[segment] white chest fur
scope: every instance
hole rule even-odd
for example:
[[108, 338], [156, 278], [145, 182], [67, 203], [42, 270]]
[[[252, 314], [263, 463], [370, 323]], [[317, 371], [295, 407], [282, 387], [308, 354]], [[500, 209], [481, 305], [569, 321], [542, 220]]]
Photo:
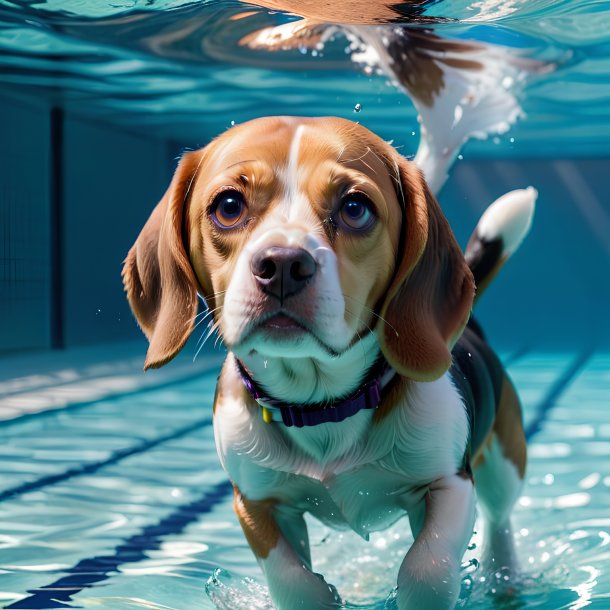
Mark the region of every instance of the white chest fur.
[[347, 525], [362, 535], [385, 527], [400, 516], [421, 497], [427, 485], [440, 477], [455, 474], [461, 467], [469, 432], [468, 417], [458, 393], [447, 375], [431, 383], [412, 383], [398, 405], [380, 422], [373, 422], [373, 411], [362, 411], [340, 423], [329, 423], [307, 428], [287, 428], [280, 423], [265, 424], [260, 409], [255, 403], [244, 401], [240, 380], [230, 360], [224, 368], [214, 422], [217, 448], [223, 466], [233, 481], [246, 496], [254, 500], [273, 498], [299, 507], [336, 526]]

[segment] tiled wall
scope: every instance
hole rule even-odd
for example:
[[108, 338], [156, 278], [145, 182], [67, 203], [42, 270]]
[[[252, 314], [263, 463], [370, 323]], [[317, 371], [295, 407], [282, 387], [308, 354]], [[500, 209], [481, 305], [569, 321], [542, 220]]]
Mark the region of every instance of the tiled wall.
[[66, 345], [73, 345], [130, 338], [140, 334], [135, 325], [123, 291], [121, 276], [122, 262], [150, 213], [162, 196], [170, 180], [171, 171], [166, 144], [148, 134], [136, 135], [114, 130], [106, 125], [94, 124], [69, 116], [65, 123], [65, 180], [63, 212], [64, 336]]
[[51, 255], [50, 224], [50, 108], [34, 103], [10, 103], [0, 97], [0, 350], [30, 349], [49, 347], [51, 340], [50, 324], [51, 282], [49, 260]]
[[140, 333], [133, 321], [124, 296], [120, 277], [122, 261], [146, 219], [168, 184], [173, 169], [166, 143], [150, 134], [134, 135], [108, 125], [96, 124], [72, 115], [52, 115], [51, 107], [0, 97], [0, 353], [18, 350], [68, 346], [133, 338]]

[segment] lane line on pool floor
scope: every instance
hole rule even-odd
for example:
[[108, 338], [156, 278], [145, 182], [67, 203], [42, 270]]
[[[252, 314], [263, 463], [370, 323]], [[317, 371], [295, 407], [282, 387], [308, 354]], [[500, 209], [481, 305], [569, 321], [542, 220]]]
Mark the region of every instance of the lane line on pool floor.
[[[178, 430], [152, 440], [144, 442], [134, 447], [118, 450], [106, 459], [74, 467], [62, 472], [45, 476], [35, 480], [20, 484], [0, 492], [0, 503], [28, 492], [35, 491], [47, 486], [62, 482], [78, 476], [92, 474], [104, 467], [115, 464], [128, 457], [142, 453], [163, 443], [177, 439], [199, 428], [211, 424], [211, 420], [206, 418], [195, 422]], [[13, 423], [37, 415], [41, 415], [62, 410], [76, 408], [99, 402], [113, 401], [132, 395], [132, 391], [125, 393], [117, 394], [107, 398], [68, 405], [62, 409], [54, 409], [22, 416], [2, 423]], [[162, 384], [133, 391], [133, 394], [149, 392], [182, 383], [186, 383], [209, 372], [208, 370], [186, 378], [172, 380]], [[518, 360], [528, 351], [524, 349], [518, 351], [508, 358], [512, 362]]]
[[523, 346], [518, 348], [512, 352], [507, 355], [504, 359], [501, 359], [502, 363], [505, 368], [512, 366], [525, 357], [531, 350], [531, 348], [527, 346]]
[[[6, 610], [21, 609], [65, 608], [67, 603], [78, 593], [110, 578], [112, 573], [118, 573], [120, 566], [126, 563], [136, 563], [147, 558], [147, 553], [160, 548], [162, 544], [161, 536], [180, 535], [188, 525], [198, 520], [200, 516], [208, 513], [228, 496], [232, 488], [230, 481], [222, 481], [200, 499], [180, 507], [157, 523], [143, 528], [140, 533], [130, 537], [115, 547], [114, 554], [96, 556], [80, 560], [74, 567], [64, 571], [66, 575], [46, 586], [30, 591], [31, 595], [8, 606]], [[555, 382], [537, 407], [537, 415], [528, 427], [526, 432], [528, 439], [533, 437], [541, 428], [551, 409], [592, 355], [592, 351], [587, 351], [577, 356], [573, 362]], [[212, 420], [206, 420], [208, 425]]]
[[55, 406], [46, 407], [39, 411], [23, 413], [9, 419], [0, 419], [0, 427], [11, 426], [29, 421], [35, 418], [47, 417], [56, 414], [75, 410], [103, 402], [113, 402], [136, 395], [163, 390], [178, 385], [195, 381], [215, 372], [218, 369], [210, 367], [210, 368], [199, 370], [195, 373], [181, 376], [153, 385], [141, 386], [127, 390], [123, 390], [101, 396], [98, 395], [89, 399]]
[[126, 458], [148, 451], [164, 443], [181, 438], [193, 432], [211, 425], [212, 420], [209, 416], [191, 423], [169, 433], [141, 443], [135, 446], [125, 448], [114, 452], [106, 459], [80, 465], [56, 474], [48, 475], [35, 480], [21, 484], [0, 492], [0, 502], [5, 501], [28, 492], [37, 491], [47, 486], [63, 482], [75, 477], [92, 474], [105, 467], [116, 464]]
[[107, 555], [101, 555], [81, 560], [75, 566], [64, 571], [67, 575], [46, 586], [30, 591], [31, 595], [4, 607], [8, 609], [23, 609], [36, 610], [72, 607], [65, 605], [78, 593], [108, 579], [114, 573], [118, 573], [121, 565], [128, 563], [140, 562], [147, 558], [150, 552], [161, 548], [163, 542], [162, 537], [181, 534], [186, 527], [195, 522], [203, 515], [208, 513], [228, 496], [232, 489], [232, 485], [227, 479], [216, 484], [212, 489], [197, 500], [181, 506], [155, 524], [144, 527], [140, 532], [126, 539], [114, 548], [113, 552]]
[[544, 424], [548, 419], [550, 413], [556, 405], [558, 400], [565, 392], [581, 370], [583, 369], [594, 353], [594, 349], [587, 349], [578, 354], [569, 367], [554, 382], [534, 410], [535, 415], [530, 421], [525, 428], [525, 435], [528, 443], [541, 431]]

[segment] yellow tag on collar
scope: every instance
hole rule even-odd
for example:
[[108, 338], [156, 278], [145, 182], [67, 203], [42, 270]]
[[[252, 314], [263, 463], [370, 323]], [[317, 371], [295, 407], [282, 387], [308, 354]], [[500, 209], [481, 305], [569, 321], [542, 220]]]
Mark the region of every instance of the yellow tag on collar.
[[265, 407], [263, 405], [262, 410], [263, 416], [263, 420], [268, 424], [272, 422], [273, 420], [273, 415], [271, 411]]

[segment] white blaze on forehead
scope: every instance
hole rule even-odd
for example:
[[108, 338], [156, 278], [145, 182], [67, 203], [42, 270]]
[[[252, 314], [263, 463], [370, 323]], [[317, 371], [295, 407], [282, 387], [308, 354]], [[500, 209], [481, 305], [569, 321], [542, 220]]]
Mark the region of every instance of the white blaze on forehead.
[[284, 183], [284, 198], [282, 202], [282, 206], [284, 213], [288, 214], [289, 210], [294, 209], [294, 204], [301, 202], [306, 201], [306, 197], [299, 189], [299, 154], [302, 137], [306, 126], [302, 124], [296, 128], [291, 143], [287, 163], [281, 174], [282, 179]]

